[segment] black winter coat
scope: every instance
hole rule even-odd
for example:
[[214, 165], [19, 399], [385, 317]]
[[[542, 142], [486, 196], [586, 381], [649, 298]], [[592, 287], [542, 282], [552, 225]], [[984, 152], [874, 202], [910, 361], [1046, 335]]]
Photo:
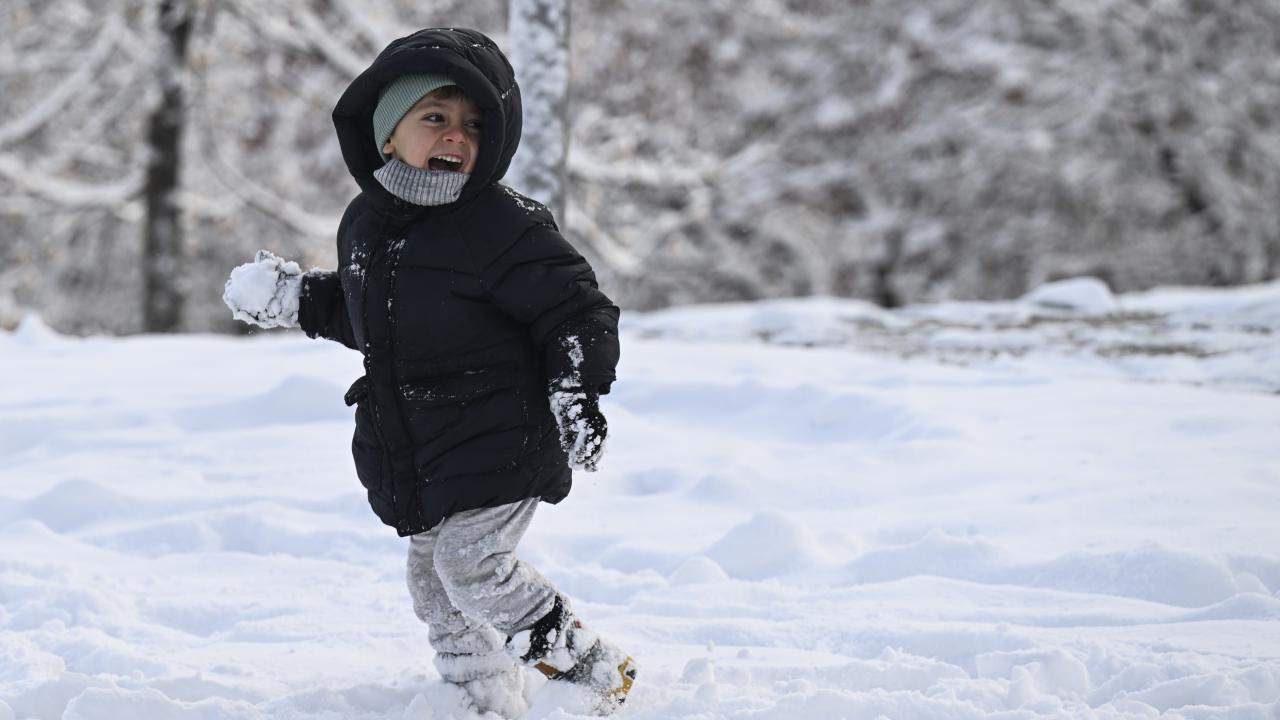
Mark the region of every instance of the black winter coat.
[[[394, 41], [345, 91], [332, 114], [345, 160], [362, 191], [348, 207], [338, 229], [338, 270], [308, 274], [304, 280], [298, 321], [309, 336], [334, 339], [363, 353], [366, 373], [349, 390], [346, 401], [357, 406], [353, 452], [357, 473], [379, 518], [403, 536], [426, 531], [453, 513], [533, 498], [557, 503], [570, 491], [571, 475], [546, 398], [550, 384], [568, 378], [588, 391], [607, 392], [616, 375], [618, 308], [599, 290], [591, 267], [560, 234], [548, 210], [498, 183], [519, 144], [521, 101], [510, 65], [492, 40], [475, 31], [431, 29]], [[381, 88], [404, 73], [447, 73], [476, 103], [484, 115], [481, 146], [474, 171], [457, 202], [437, 207], [412, 206], [388, 193], [371, 174], [384, 164], [373, 139], [372, 116]]]

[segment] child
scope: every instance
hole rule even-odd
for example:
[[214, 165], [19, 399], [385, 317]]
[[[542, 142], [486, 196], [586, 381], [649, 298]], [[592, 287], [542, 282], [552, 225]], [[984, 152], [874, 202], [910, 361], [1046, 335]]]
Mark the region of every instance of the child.
[[526, 710], [519, 664], [592, 690], [603, 713], [623, 702], [635, 675], [633, 659], [583, 626], [562, 594], [513, 553], [540, 500], [557, 504], [570, 491], [571, 465], [594, 471], [608, 428], [597, 402], [616, 378], [618, 309], [599, 289], [590, 265], [563, 239], [547, 209], [499, 184], [516, 150], [521, 130], [520, 94], [508, 61], [491, 39], [473, 30], [428, 29], [395, 41], [346, 90], [332, 113], [344, 158], [361, 189], [338, 225], [338, 270], [307, 272], [264, 251], [232, 272], [224, 298], [236, 318], [265, 327], [300, 327], [311, 337], [322, 336], [363, 352], [365, 373], [344, 396], [357, 409], [353, 449], [357, 472], [377, 517], [410, 539], [407, 576], [416, 614], [427, 624], [442, 678], [463, 686], [479, 710], [516, 718]]

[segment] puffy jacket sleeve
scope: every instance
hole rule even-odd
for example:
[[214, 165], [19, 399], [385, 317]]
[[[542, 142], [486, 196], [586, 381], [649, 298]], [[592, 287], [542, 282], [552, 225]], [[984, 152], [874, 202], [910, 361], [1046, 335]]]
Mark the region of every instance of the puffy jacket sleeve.
[[299, 306], [299, 326], [311, 338], [322, 337], [339, 342], [352, 349], [358, 349], [345, 305], [345, 297], [338, 272], [314, 270], [303, 275]]
[[358, 196], [348, 207], [339, 225], [337, 235], [338, 243], [339, 271], [313, 270], [303, 275], [299, 304], [299, 326], [311, 338], [321, 337], [339, 342], [352, 349], [358, 349], [346, 307], [345, 294], [341, 284], [340, 270], [345, 262], [349, 262], [349, 253], [344, 251], [344, 236], [361, 204]]
[[607, 393], [616, 376], [615, 372], [620, 353], [618, 338], [619, 308], [600, 290], [594, 273], [589, 264], [552, 225], [538, 224], [528, 229], [509, 247], [481, 269], [481, 283], [494, 303], [517, 321], [529, 327], [535, 345], [543, 350], [549, 387], [578, 388], [593, 392]]

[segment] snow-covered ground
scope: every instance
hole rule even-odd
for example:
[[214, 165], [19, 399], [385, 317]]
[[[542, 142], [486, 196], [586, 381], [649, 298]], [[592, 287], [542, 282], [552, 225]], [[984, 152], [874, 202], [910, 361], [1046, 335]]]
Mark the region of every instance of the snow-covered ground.
[[[1167, 290], [1118, 298], [1082, 283], [1043, 289], [1020, 303], [931, 305], [888, 312], [854, 302], [818, 299], [683, 309], [626, 318], [621, 380], [604, 404], [613, 435], [600, 473], [580, 476], [574, 493], [560, 506], [543, 506], [522, 552], [573, 598], [586, 618], [636, 655], [642, 676], [622, 716], [650, 720], [1161, 718], [1276, 720], [1280, 708], [1280, 284], [1224, 291]], [[32, 320], [0, 342], [0, 718], [193, 720], [215, 718], [475, 720], [437, 676], [403, 582], [405, 545], [366, 508], [347, 453], [352, 421], [340, 395], [361, 367], [356, 353], [294, 334], [78, 339], [56, 336]], [[575, 719], [555, 687], [536, 687], [530, 718]]]

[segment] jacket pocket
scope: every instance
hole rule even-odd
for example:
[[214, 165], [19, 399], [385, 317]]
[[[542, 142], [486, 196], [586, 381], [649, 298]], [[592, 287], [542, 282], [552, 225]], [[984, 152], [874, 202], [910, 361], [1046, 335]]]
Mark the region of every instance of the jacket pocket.
[[508, 364], [458, 371], [444, 375], [424, 377], [404, 382], [399, 387], [408, 415], [407, 420], [416, 444], [452, 446], [497, 428], [521, 424], [523, 419], [514, 368]]
[[358, 479], [367, 492], [367, 498], [374, 512], [382, 522], [393, 527], [398, 527], [395, 509], [395, 495], [384, 448], [379, 438], [371, 405], [366, 378], [362, 377], [353, 384], [344, 397], [344, 401], [350, 406], [355, 406], [355, 427], [352, 440], [352, 454]]
[[367, 398], [369, 393], [369, 384], [367, 376], [360, 376], [350, 387], [344, 395], [344, 403], [349, 407], [353, 406]]
[[401, 384], [400, 389], [405, 399], [415, 404], [427, 407], [464, 404], [517, 385], [513, 366], [506, 365], [460, 371], [447, 375], [409, 381]]
[[515, 462], [527, 444], [527, 409], [514, 362], [452, 372], [448, 374], [419, 378], [401, 384], [400, 389], [407, 412], [407, 421], [415, 442], [415, 467], [428, 482], [435, 478], [491, 472]]

